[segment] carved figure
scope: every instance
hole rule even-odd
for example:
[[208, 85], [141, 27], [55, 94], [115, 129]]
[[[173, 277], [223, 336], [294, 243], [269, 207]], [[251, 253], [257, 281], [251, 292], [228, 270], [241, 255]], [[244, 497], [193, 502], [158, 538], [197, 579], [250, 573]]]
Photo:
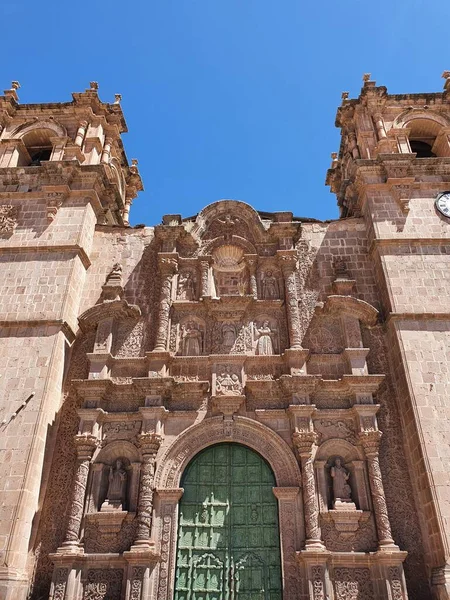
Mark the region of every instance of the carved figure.
[[236, 333], [235, 326], [230, 323], [225, 323], [222, 327], [222, 342], [224, 347], [230, 348], [234, 345], [236, 338]]
[[270, 327], [269, 321], [265, 320], [261, 328], [256, 328], [256, 332], [258, 336], [258, 339], [256, 349], [256, 355], [270, 355], [274, 354], [273, 344], [272, 339], [273, 333]]
[[112, 269], [106, 278], [106, 283], [108, 283], [111, 279], [114, 280], [120, 279], [122, 277], [122, 273], [123, 269], [121, 264], [119, 263], [115, 263], [112, 268]]
[[182, 328], [182, 356], [199, 356], [202, 352], [202, 334], [198, 327], [197, 323], [190, 321], [192, 322], [188, 322], [186, 326]]
[[195, 300], [195, 282], [193, 276], [189, 271], [185, 273], [180, 273], [178, 283], [177, 298], [180, 300], [186, 300], [191, 301]]
[[278, 283], [276, 279], [271, 270], [267, 270], [265, 274], [262, 281], [262, 295], [263, 299], [279, 299]]
[[216, 381], [216, 393], [219, 395], [240, 395], [242, 391], [242, 387], [241, 383], [237, 374], [231, 373], [229, 367], [227, 367], [221, 374], [217, 376]]
[[349, 471], [348, 471], [342, 466], [342, 462], [340, 458], [336, 458], [335, 463], [330, 472], [332, 478], [333, 484], [333, 490], [334, 500], [342, 500], [346, 501], [351, 500], [351, 488], [348, 482], [350, 475]]
[[127, 473], [123, 466], [123, 462], [119, 459], [116, 460], [115, 468], [110, 467], [109, 476], [109, 484], [106, 498], [110, 504], [124, 504], [126, 500], [127, 480]]

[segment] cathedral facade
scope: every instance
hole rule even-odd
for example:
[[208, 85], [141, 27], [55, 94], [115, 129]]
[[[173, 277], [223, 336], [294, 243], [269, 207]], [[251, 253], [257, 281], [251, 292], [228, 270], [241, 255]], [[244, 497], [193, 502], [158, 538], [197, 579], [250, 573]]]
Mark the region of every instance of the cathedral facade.
[[366, 75], [358, 99], [343, 94], [335, 123], [341, 130], [341, 145], [326, 178], [339, 203], [340, 219], [326, 222], [296, 217], [290, 211], [263, 213], [241, 201], [223, 200], [208, 205], [195, 216], [167, 215], [155, 227], [129, 227], [130, 206], [142, 187], [137, 161], [127, 161], [121, 139], [126, 127], [118, 95], [112, 104], [100, 101], [96, 82], [68, 103], [19, 104], [17, 81], [0, 98], [0, 209], [1, 309], [0, 362], [0, 600], [421, 600], [450, 598], [450, 310], [450, 72], [441, 93], [391, 95]]

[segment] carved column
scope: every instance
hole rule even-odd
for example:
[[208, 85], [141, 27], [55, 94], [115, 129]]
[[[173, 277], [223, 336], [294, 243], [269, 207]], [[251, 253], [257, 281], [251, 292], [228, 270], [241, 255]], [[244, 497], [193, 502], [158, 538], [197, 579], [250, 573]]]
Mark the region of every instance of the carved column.
[[298, 453], [301, 462], [302, 478], [302, 487], [305, 518], [306, 538], [305, 546], [308, 548], [323, 548], [323, 543], [321, 540], [319, 521], [319, 509], [315, 483], [313, 459], [313, 448], [316, 442], [317, 434], [313, 432], [297, 432], [293, 434], [293, 441]]
[[154, 433], [141, 433], [138, 437], [143, 459], [140, 476], [140, 485], [137, 516], [137, 528], [135, 542], [135, 546], [148, 546], [150, 541], [154, 488], [154, 476], [155, 458], [161, 442], [162, 437]]
[[125, 225], [129, 225], [129, 215], [131, 207], [133, 200], [133, 198], [127, 196], [125, 202], [125, 204], [123, 214], [123, 221]]
[[209, 276], [210, 272], [210, 261], [207, 259], [200, 261], [201, 277], [201, 296], [204, 297], [210, 296]]
[[87, 481], [89, 472], [89, 467], [93, 453], [98, 443], [97, 437], [91, 434], [78, 434], [75, 438], [75, 443], [77, 451], [77, 466], [72, 497], [70, 514], [65, 541], [62, 546], [66, 550], [70, 549], [77, 550], [79, 546], [79, 533], [83, 512]]
[[367, 431], [360, 434], [360, 439], [366, 455], [368, 466], [368, 470], [372, 500], [380, 547], [389, 546], [394, 546], [388, 514], [381, 472], [379, 462], [379, 446], [382, 433], [379, 431]]
[[108, 164], [110, 160], [111, 147], [113, 142], [112, 138], [106, 136], [102, 152], [101, 159], [101, 163], [106, 164]]
[[256, 255], [246, 255], [246, 261], [248, 266], [249, 274], [249, 292], [251, 296], [256, 299], [258, 295], [256, 275], [256, 271], [257, 259]]
[[166, 351], [167, 341], [169, 329], [171, 302], [172, 282], [174, 273], [177, 271], [177, 261], [176, 257], [166, 255], [163, 256], [159, 255], [159, 263], [161, 275], [161, 286], [157, 333], [155, 351], [163, 352]]
[[81, 147], [83, 143], [86, 132], [87, 127], [89, 122], [85, 121], [81, 121], [78, 128], [76, 135], [75, 141], [75, 145]]
[[298, 304], [296, 280], [295, 274], [297, 259], [297, 255], [296, 251], [288, 251], [283, 253], [279, 252], [278, 253], [285, 284], [285, 292], [289, 333], [291, 348], [301, 348], [301, 325]]
[[387, 138], [387, 136], [385, 128], [383, 119], [380, 113], [376, 113], [374, 116], [374, 120], [376, 128], [378, 139], [378, 140], [382, 140], [386, 138]]

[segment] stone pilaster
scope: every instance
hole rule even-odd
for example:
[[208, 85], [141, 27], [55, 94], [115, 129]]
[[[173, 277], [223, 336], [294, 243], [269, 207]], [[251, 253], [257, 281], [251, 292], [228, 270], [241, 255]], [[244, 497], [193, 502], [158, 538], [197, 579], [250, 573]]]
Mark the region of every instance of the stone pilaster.
[[159, 263], [161, 275], [161, 283], [160, 300], [158, 320], [158, 326], [156, 340], [155, 351], [160, 352], [166, 351], [170, 320], [171, 299], [173, 275], [177, 272], [177, 257], [166, 255], [159, 255]]
[[391, 528], [387, 510], [386, 501], [379, 461], [379, 447], [381, 435], [381, 431], [365, 431], [360, 434], [360, 439], [364, 449], [367, 460], [371, 494], [378, 535], [380, 549], [387, 546], [391, 547], [395, 546], [392, 537]]
[[76, 552], [80, 551], [79, 542], [79, 533], [83, 512], [89, 468], [93, 453], [98, 443], [97, 437], [91, 434], [80, 434], [75, 437], [75, 442], [77, 453], [77, 465], [72, 496], [70, 515], [67, 528], [66, 537], [62, 547], [65, 552], [69, 551]]
[[290, 343], [291, 348], [301, 348], [301, 327], [298, 303], [296, 279], [295, 273], [297, 262], [297, 256], [296, 251], [278, 251], [278, 256], [283, 274], [285, 286], [285, 293]]
[[201, 281], [201, 297], [207, 297], [211, 295], [209, 282], [210, 278], [210, 259], [205, 258], [200, 261]]
[[317, 436], [313, 431], [306, 432], [295, 432], [293, 435], [293, 441], [298, 453], [301, 462], [302, 478], [302, 487], [305, 518], [306, 540], [305, 544], [306, 548], [320, 548], [324, 547], [321, 537], [319, 522], [319, 508], [314, 475], [313, 455], [313, 451]]

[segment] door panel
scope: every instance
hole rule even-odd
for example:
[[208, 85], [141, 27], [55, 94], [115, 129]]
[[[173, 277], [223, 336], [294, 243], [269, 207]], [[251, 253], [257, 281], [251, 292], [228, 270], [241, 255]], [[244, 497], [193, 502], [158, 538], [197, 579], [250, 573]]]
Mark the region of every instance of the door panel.
[[175, 592], [175, 600], [282, 600], [281, 573], [277, 503], [272, 491], [275, 484], [273, 473], [261, 457], [253, 451], [243, 446], [229, 443], [212, 446], [195, 457], [187, 467], [181, 484], [185, 491], [180, 502]]

